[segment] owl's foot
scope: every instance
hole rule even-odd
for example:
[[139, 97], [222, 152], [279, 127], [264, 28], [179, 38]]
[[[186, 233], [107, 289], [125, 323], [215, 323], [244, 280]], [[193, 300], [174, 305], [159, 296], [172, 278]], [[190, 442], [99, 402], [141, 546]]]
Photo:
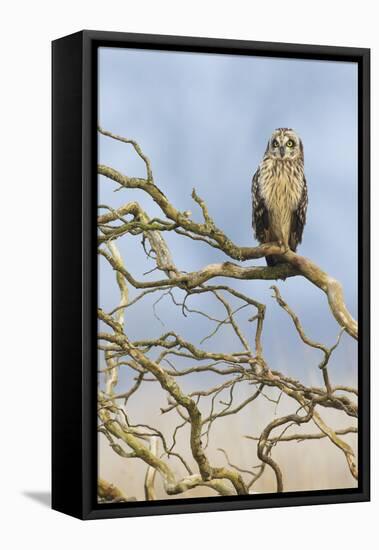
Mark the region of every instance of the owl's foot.
[[278, 240], [278, 246], [282, 249], [282, 253], [284, 254], [288, 252], [290, 249], [290, 248], [287, 242], [285, 242], [282, 240]]

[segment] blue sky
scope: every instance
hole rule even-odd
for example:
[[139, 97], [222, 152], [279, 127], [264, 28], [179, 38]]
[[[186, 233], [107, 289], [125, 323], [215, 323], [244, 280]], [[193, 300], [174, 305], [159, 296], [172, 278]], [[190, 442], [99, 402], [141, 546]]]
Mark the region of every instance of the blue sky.
[[[200, 212], [190, 197], [193, 186], [206, 202], [217, 225], [239, 245], [252, 246], [250, 185], [252, 176], [261, 159], [271, 132], [278, 127], [293, 127], [303, 139], [309, 196], [308, 219], [299, 253], [310, 258], [343, 283], [347, 305], [356, 318], [357, 312], [357, 67], [354, 63], [255, 57], [100, 48], [99, 53], [99, 124], [105, 129], [137, 140], [151, 161], [156, 183], [178, 209], [192, 211], [194, 219], [201, 220]], [[288, 317], [271, 298], [270, 281], [233, 281], [233, 286], [268, 305], [263, 337], [264, 353], [271, 367], [297, 377], [306, 383], [322, 383], [317, 366], [321, 354], [303, 347]], [[331, 346], [340, 330], [329, 310], [324, 294], [304, 279], [297, 277], [278, 284], [283, 297], [299, 316], [308, 335]], [[197, 344], [210, 328], [199, 316], [183, 318], [166, 297], [156, 307], [164, 326], [152, 316], [153, 297], [128, 310], [125, 329], [132, 338], [155, 336], [173, 327]], [[184, 270], [195, 270], [207, 264], [227, 260], [225, 256], [212, 248], [169, 233], [166, 237], [178, 267]], [[99, 136], [99, 161], [132, 176], [145, 176], [144, 166], [131, 147]], [[357, 345], [348, 335], [343, 335], [341, 344], [330, 363], [330, 374], [333, 383], [352, 383], [356, 381]], [[162, 214], [155, 204], [140, 191], [113, 192], [115, 185], [109, 180], [99, 177], [99, 202], [115, 207], [136, 199], [151, 216]], [[144, 257], [138, 239], [125, 238], [117, 241], [128, 268], [139, 278], [154, 265]], [[109, 312], [118, 302], [118, 291], [112, 271], [100, 260], [100, 305]], [[224, 330], [207, 345], [207, 349], [236, 347], [236, 341]], [[195, 307], [202, 304], [194, 300], [187, 304]], [[243, 326], [252, 331], [242, 314]], [[263, 265], [263, 259], [249, 264]], [[151, 279], [160, 276], [153, 272]]]

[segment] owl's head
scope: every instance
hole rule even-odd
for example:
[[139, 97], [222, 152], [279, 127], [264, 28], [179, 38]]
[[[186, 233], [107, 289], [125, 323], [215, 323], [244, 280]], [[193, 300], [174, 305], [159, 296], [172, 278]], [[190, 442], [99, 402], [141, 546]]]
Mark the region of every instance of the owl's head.
[[274, 159], [283, 160], [295, 160], [300, 158], [303, 159], [303, 146], [299, 137], [295, 131], [289, 128], [278, 128], [273, 133], [267, 145], [266, 154], [267, 155]]

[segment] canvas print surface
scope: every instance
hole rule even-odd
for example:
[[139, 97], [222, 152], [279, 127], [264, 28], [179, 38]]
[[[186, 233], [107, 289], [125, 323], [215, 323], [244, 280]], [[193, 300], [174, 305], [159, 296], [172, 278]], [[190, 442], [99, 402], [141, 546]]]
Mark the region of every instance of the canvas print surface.
[[98, 503], [104, 503], [245, 495], [254, 500], [262, 494], [356, 488], [358, 479], [357, 430], [358, 378], [357, 374], [358, 254], [357, 105], [358, 76], [357, 63], [100, 47], [98, 57]]

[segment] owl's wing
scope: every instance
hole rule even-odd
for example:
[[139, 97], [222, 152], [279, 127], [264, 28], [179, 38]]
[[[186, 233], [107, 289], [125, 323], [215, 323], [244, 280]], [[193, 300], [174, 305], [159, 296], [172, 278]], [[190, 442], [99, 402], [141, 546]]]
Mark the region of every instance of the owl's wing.
[[300, 242], [301, 244], [304, 227], [306, 223], [306, 217], [308, 202], [308, 198], [307, 185], [306, 180], [304, 175], [302, 193], [297, 208], [293, 214], [291, 226], [290, 243], [290, 248], [295, 252], [297, 247]]
[[258, 168], [253, 177], [252, 182], [252, 186], [251, 190], [252, 194], [252, 225], [254, 232], [255, 238], [260, 242], [266, 242], [269, 223], [268, 211], [264, 201], [260, 194], [259, 183], [260, 169]]

